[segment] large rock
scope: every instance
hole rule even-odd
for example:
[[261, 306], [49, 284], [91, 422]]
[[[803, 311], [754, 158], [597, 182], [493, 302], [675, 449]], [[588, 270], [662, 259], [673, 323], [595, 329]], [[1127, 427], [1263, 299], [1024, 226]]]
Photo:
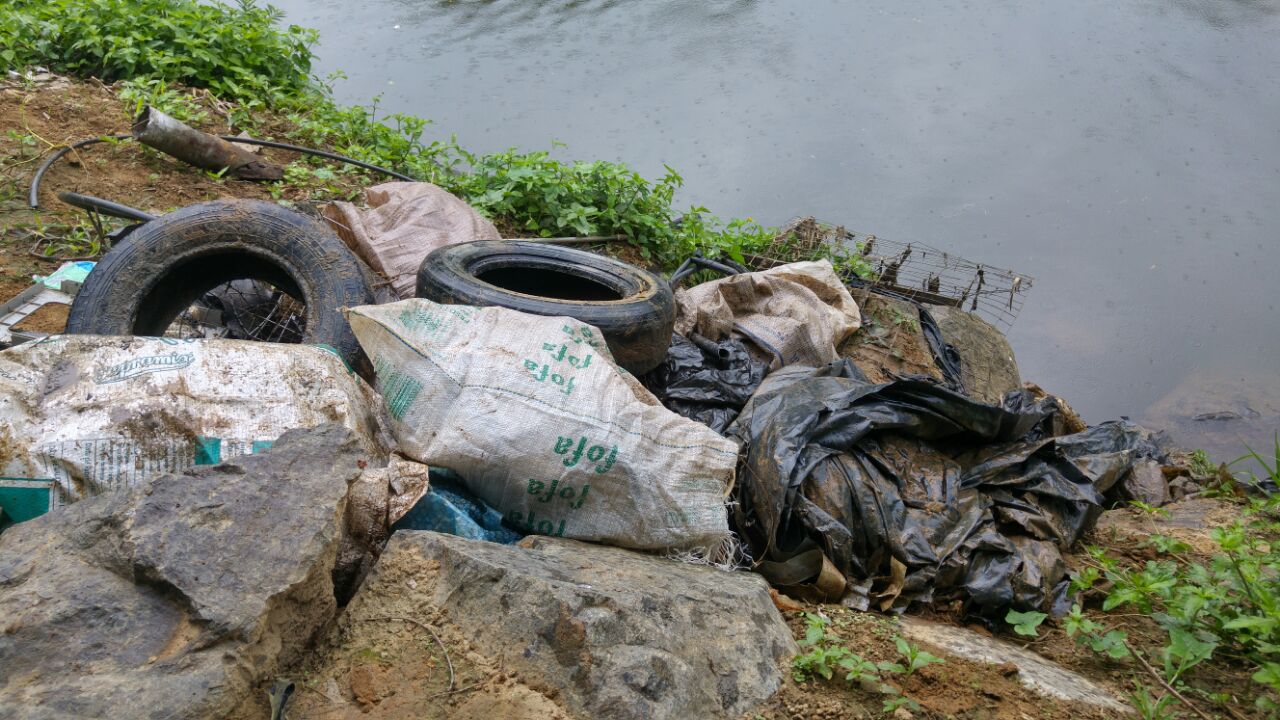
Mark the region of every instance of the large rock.
[[332, 575], [341, 538], [348, 489], [366, 463], [353, 433], [339, 425], [283, 434], [269, 452], [155, 478], [133, 490], [93, 497], [6, 530], [0, 537], [0, 717], [65, 718], [123, 717], [180, 719], [225, 717], [258, 682], [294, 660], [336, 610]]
[[950, 307], [929, 305], [928, 309], [938, 325], [944, 341], [955, 348], [961, 359], [961, 372], [965, 393], [976, 400], [999, 405], [1005, 393], [1021, 388], [1020, 374], [1013, 351], [1008, 341], [1000, 331], [977, 314]]
[[621, 549], [532, 535], [519, 546], [500, 545], [423, 531], [401, 531], [394, 534], [377, 566], [348, 609], [353, 623], [387, 614], [387, 608], [422, 619], [438, 616], [483, 653], [499, 657], [531, 687], [543, 689], [576, 716], [616, 720], [639, 719], [737, 717], [772, 695], [783, 681], [780, 663], [797, 650], [790, 634], [770, 598], [767, 584], [758, 576], [680, 563]]

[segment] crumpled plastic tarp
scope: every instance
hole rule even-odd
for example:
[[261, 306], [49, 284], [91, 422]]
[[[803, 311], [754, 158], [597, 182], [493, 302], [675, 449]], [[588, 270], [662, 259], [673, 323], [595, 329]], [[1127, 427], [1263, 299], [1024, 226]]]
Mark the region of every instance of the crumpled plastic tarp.
[[398, 519], [392, 527], [392, 531], [403, 529], [435, 531], [475, 540], [481, 540], [503, 544], [515, 544], [525, 535], [505, 525], [501, 513], [467, 492], [462, 480], [454, 473], [446, 469], [431, 469], [431, 489], [402, 517]]
[[872, 385], [847, 359], [818, 368], [788, 367], [768, 376], [727, 433], [743, 442], [733, 521], [762, 573], [796, 583], [796, 563], [811, 565], [815, 547], [863, 598], [851, 597], [849, 604], [903, 610], [911, 603], [963, 599], [972, 611], [991, 614], [1010, 608], [1065, 613], [1069, 580], [1061, 554], [1093, 526], [1104, 504], [1104, 493], [1124, 480], [1136, 464], [1162, 457], [1162, 445], [1149, 432], [1126, 421], [1106, 423], [1073, 435], [1053, 437], [1055, 402], [1026, 390], [1009, 393], [1004, 407], [984, 404], [926, 380], [907, 379]]
[[764, 378], [768, 369], [767, 363], [752, 357], [741, 341], [729, 339], [716, 343], [694, 333], [687, 338], [674, 333], [666, 358], [660, 365], [642, 378], [645, 385], [668, 409], [690, 419], [700, 422], [723, 434]]
[[839, 357], [838, 348], [860, 325], [861, 317], [856, 303], [828, 260], [786, 264], [764, 271], [739, 274], [703, 283], [676, 293], [677, 310], [676, 333], [687, 336], [694, 332], [715, 342], [731, 337], [742, 340], [774, 369], [793, 364], [816, 366], [834, 361]]
[[423, 182], [390, 182], [366, 188], [366, 210], [347, 202], [334, 202], [321, 209], [321, 214], [349, 247], [374, 270], [389, 280], [396, 297], [404, 299], [414, 295], [417, 272], [422, 261], [431, 251], [443, 246], [477, 240], [496, 240], [501, 238], [494, 225], [461, 199], [432, 184]]

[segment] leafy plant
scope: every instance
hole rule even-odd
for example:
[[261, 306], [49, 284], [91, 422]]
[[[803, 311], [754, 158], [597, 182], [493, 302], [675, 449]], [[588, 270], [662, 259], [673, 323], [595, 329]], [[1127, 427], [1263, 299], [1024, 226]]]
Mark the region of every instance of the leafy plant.
[[1209, 458], [1207, 452], [1202, 449], [1197, 449], [1191, 452], [1191, 458], [1190, 469], [1193, 475], [1199, 477], [1209, 477], [1217, 473], [1217, 467]]
[[1178, 716], [1175, 711], [1176, 703], [1175, 698], [1170, 694], [1163, 694], [1157, 698], [1152, 695], [1149, 688], [1138, 682], [1136, 691], [1130, 694], [1129, 698], [1134, 708], [1143, 720], [1172, 720]]
[[1167, 518], [1169, 514], [1168, 510], [1164, 508], [1153, 506], [1143, 501], [1133, 500], [1130, 505], [1140, 510], [1146, 515], [1163, 517]]
[[19, 70], [32, 65], [43, 65], [56, 72], [96, 77], [105, 81], [151, 79], [208, 89], [227, 99], [263, 101], [285, 92], [301, 92], [311, 87], [311, 46], [318, 36], [315, 31], [292, 25], [282, 29], [276, 24], [282, 16], [276, 8], [260, 6], [253, 0], [240, 0], [235, 5], [191, 0], [8, 0], [0, 12], [0, 71]]
[[[1206, 562], [1195, 562], [1180, 556], [1191, 548], [1176, 539], [1153, 535], [1148, 544], [1174, 559], [1151, 561], [1129, 568], [1095, 547], [1089, 553], [1096, 566], [1072, 579], [1072, 591], [1090, 590], [1103, 577], [1110, 584], [1101, 606], [1104, 611], [1131, 608], [1154, 619], [1166, 634], [1160, 647], [1145, 659], [1122, 632], [1089, 618], [1077, 604], [1063, 621], [1067, 634], [1095, 651], [1119, 660], [1134, 656], [1173, 693], [1189, 671], [1223, 653], [1254, 668], [1251, 677], [1260, 689], [1256, 702], [1261, 709], [1277, 709], [1280, 696], [1280, 570], [1280, 552], [1275, 541], [1280, 518], [1280, 497], [1251, 499], [1239, 522], [1210, 530], [1218, 552]], [[1153, 713], [1163, 712], [1170, 702], [1184, 702], [1177, 696], [1172, 700], [1158, 697], [1145, 706]], [[1271, 473], [1275, 468], [1252, 451], [1250, 456]]]
[[173, 87], [163, 79], [155, 78], [126, 80], [122, 83], [118, 95], [129, 106], [132, 115], [137, 115], [146, 106], [151, 106], [183, 122], [190, 123], [199, 123], [208, 117], [208, 113], [191, 95]]
[[[909, 643], [901, 637], [894, 636], [894, 642], [899, 655], [903, 657], [906, 663], [903, 673], [908, 676], [913, 674], [918, 670], [930, 664], [943, 664], [944, 660], [921, 649], [917, 646]], [[885, 666], [880, 669], [890, 669]]]
[[1016, 634], [1031, 637], [1038, 637], [1038, 628], [1049, 615], [1045, 613], [1033, 611], [1021, 612], [1010, 609], [1006, 615], [1005, 622], [1012, 625]]

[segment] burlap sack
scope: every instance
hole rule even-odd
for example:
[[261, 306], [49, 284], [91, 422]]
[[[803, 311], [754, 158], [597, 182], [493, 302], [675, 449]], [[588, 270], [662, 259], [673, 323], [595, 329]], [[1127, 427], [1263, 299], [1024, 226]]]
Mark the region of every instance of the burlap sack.
[[348, 202], [334, 202], [321, 209], [321, 214], [350, 248], [374, 270], [390, 281], [393, 293], [400, 298], [413, 297], [415, 288], [416, 274], [422, 261], [431, 251], [443, 246], [476, 240], [496, 240], [501, 238], [495, 226], [462, 200], [433, 184], [422, 182], [390, 182], [365, 189], [367, 209], [361, 209]]
[[738, 274], [676, 292], [677, 312], [675, 331], [684, 336], [693, 331], [714, 341], [731, 336], [744, 340], [751, 349], [770, 362], [771, 369], [794, 364], [817, 366], [837, 360], [840, 344], [860, 327], [860, 314], [857, 304], [828, 261], [790, 263], [766, 271]]

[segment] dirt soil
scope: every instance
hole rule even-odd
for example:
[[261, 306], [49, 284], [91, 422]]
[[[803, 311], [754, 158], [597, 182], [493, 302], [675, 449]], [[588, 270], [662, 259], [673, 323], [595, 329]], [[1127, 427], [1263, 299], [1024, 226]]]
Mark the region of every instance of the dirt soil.
[[852, 360], [872, 383], [888, 382], [897, 377], [920, 375], [942, 380], [943, 376], [935, 363], [920, 327], [916, 308], [910, 303], [868, 291], [854, 291], [854, 297], [862, 314], [862, 325], [856, 333], [847, 340], [840, 349], [841, 356]]
[[[829, 681], [818, 679], [799, 684], [789, 678], [781, 691], [764, 707], [746, 716], [742, 720], [762, 717], [768, 720], [789, 720], [797, 718], [827, 719], [869, 717], [914, 718], [1008, 720], [1102, 719], [1116, 716], [1091, 706], [1052, 700], [1029, 690], [1018, 681], [1016, 667], [972, 662], [944, 654], [941, 650], [921, 644], [922, 648], [944, 658], [944, 663], [925, 666], [909, 676], [884, 675], [886, 680], [920, 707], [916, 710], [902, 709], [889, 714], [883, 711], [884, 701], [895, 696], [878, 692], [873, 688], [853, 687], [838, 676]], [[892, 638], [898, 635], [896, 619], [882, 615], [859, 612], [835, 605], [806, 606], [803, 611], [785, 611], [784, 615], [798, 640], [805, 634], [804, 612], [820, 612], [832, 621], [831, 630], [841, 638], [843, 645], [871, 662], [902, 662]]]

